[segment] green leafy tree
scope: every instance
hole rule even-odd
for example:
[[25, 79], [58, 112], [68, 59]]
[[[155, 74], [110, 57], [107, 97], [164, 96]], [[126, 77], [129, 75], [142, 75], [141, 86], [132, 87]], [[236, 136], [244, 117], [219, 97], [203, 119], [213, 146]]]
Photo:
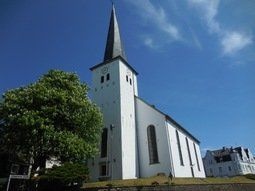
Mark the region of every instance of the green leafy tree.
[[44, 168], [47, 159], [54, 158], [63, 162], [68, 161], [74, 162], [83, 161], [95, 155], [97, 151], [102, 125], [102, 116], [97, 106], [89, 100], [87, 95], [88, 87], [83, 83], [81, 83], [77, 75], [73, 73], [68, 73], [57, 70], [50, 70], [47, 74], [43, 75], [38, 81], [25, 87], [20, 88], [8, 91], [4, 94], [0, 103], [0, 127], [2, 135], [3, 144], [7, 150], [18, 155], [26, 160], [33, 159], [33, 171], [39, 167]]
[[82, 164], [76, 163], [64, 163], [63, 165], [59, 166], [55, 166], [54, 165], [52, 169], [47, 169], [45, 173], [44, 174], [40, 176], [35, 178], [33, 182], [38, 185], [39, 191], [42, 190], [42, 191], [47, 190], [47, 191], [64, 190], [80, 190], [79, 188], [81, 187], [83, 182], [88, 180], [88, 171], [87, 167]]

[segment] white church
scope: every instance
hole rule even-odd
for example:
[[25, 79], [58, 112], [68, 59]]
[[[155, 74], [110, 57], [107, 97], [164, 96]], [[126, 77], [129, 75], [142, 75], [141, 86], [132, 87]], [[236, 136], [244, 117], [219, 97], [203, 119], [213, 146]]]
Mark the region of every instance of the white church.
[[93, 101], [100, 107], [104, 120], [104, 129], [103, 129], [99, 156], [89, 160], [88, 165], [90, 172], [90, 178], [94, 181], [102, 180], [125, 179], [131, 179], [154, 176], [160, 173], [167, 175], [171, 172], [174, 177], [205, 177], [204, 169], [199, 145], [200, 141], [168, 115], [159, 110], [142, 99], [138, 96], [137, 77], [138, 73], [127, 61], [122, 43], [114, 6], [113, 6], [111, 14], [110, 22], [104, 58], [103, 62], [90, 68], [92, 72], [92, 86], [91, 88]]

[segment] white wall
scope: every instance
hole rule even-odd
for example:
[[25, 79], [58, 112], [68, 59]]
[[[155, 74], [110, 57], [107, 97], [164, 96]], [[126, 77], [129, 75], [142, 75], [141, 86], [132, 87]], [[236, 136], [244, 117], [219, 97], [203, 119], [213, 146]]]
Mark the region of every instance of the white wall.
[[[168, 176], [171, 167], [167, 137], [166, 131], [165, 116], [148, 105], [139, 98], [136, 98], [136, 114], [137, 120], [138, 138], [139, 160], [140, 173], [140, 177], [147, 177], [156, 175], [158, 173], [164, 173]], [[150, 164], [149, 158], [148, 145], [147, 128], [150, 124], [155, 126], [157, 146], [158, 153], [159, 163], [154, 164]]]
[[[108, 128], [108, 148], [107, 157], [102, 159], [100, 155], [94, 159], [94, 165], [92, 165], [92, 161], [89, 161], [90, 173], [92, 180], [98, 180], [99, 176], [99, 166], [101, 162], [108, 162], [109, 160], [108, 173], [109, 175], [115, 177], [122, 177], [122, 170], [121, 165], [122, 167], [121, 154], [121, 140], [116, 138], [121, 136], [121, 132], [120, 125], [121, 127], [120, 114], [120, 98], [119, 69], [119, 65], [117, 61], [97, 68], [92, 71], [92, 89], [91, 87], [93, 101], [99, 106], [103, 114], [103, 118], [104, 128]], [[110, 80], [106, 82], [106, 75], [108, 72], [110, 75]], [[104, 74], [102, 74], [102, 69], [107, 66], [107, 72]], [[114, 124], [115, 128], [111, 132], [110, 127], [111, 124]], [[101, 83], [101, 76], [104, 75], [104, 83]], [[115, 145], [114, 151], [111, 149], [111, 145]], [[112, 173], [112, 168], [117, 169]], [[99, 147], [100, 150], [100, 144]]]
[[[200, 164], [200, 171], [196, 170], [196, 164], [194, 166], [194, 173], [195, 177], [204, 177], [204, 173], [199, 146], [193, 139], [189, 137], [182, 131], [178, 129], [183, 154], [184, 166], [180, 166], [178, 149], [175, 132], [176, 127], [171, 123], [166, 121], [165, 115], [135, 96], [138, 95], [136, 74], [124, 63], [119, 58], [112, 62], [95, 68], [92, 72], [92, 97], [94, 102], [100, 107], [103, 114], [104, 128], [108, 128], [108, 155], [104, 158], [96, 157], [88, 162], [90, 173], [92, 180], [98, 180], [99, 176], [99, 165], [104, 162], [108, 165], [108, 177], [111, 179], [130, 179], [138, 177], [146, 177], [155, 175], [158, 173], [164, 173], [168, 175], [170, 171], [177, 177], [192, 177], [191, 173], [188, 154], [185, 137], [188, 137], [193, 164], [196, 160], [194, 151], [193, 142], [196, 144], [197, 152]], [[159, 161], [157, 164], [150, 164], [149, 159], [148, 148], [147, 127], [154, 124], [156, 130], [157, 146]], [[108, 72], [110, 75], [110, 80], [106, 82], [106, 76]], [[104, 83], [101, 83], [101, 77], [103, 74], [105, 77]], [[115, 126], [112, 131], [110, 128], [111, 124]], [[125, 80], [128, 74], [128, 82]], [[130, 85], [130, 78], [132, 82]]]
[[[255, 164], [254, 162], [250, 162], [250, 160], [247, 160], [247, 158], [244, 151], [242, 152], [244, 161], [240, 158], [238, 153], [236, 152], [230, 154], [231, 158], [231, 161], [229, 161], [221, 162], [217, 163], [210, 151], [207, 151], [205, 156], [203, 160], [204, 165], [207, 177], [208, 176], [220, 177], [223, 176], [233, 176], [242, 175], [246, 174], [251, 173], [255, 174]], [[218, 169], [221, 168], [221, 171]]]
[[199, 144], [194, 141], [192, 139], [188, 139], [192, 142], [192, 146], [194, 142], [196, 149], [197, 153], [198, 161], [200, 168], [200, 172], [198, 168], [196, 159], [194, 155], [195, 155], [194, 147], [193, 145], [191, 151], [193, 154], [193, 158], [195, 159], [193, 159], [195, 164], [194, 169], [195, 177], [202, 177], [202, 178], [206, 177], [206, 176], [203, 163], [201, 152]]
[[[136, 172], [137, 167], [136, 144], [136, 134], [135, 111], [135, 107], [134, 96], [136, 92], [137, 94], [137, 89], [136, 78], [135, 74], [127, 67], [127, 65], [120, 61], [119, 63], [120, 95], [121, 120], [121, 132], [122, 146], [121, 144], [122, 150], [122, 179], [131, 179], [137, 177], [137, 170]], [[126, 76], [128, 76], [128, 83], [126, 80]], [[131, 84], [130, 82], [131, 79]]]
[[[136, 152], [136, 139], [135, 122], [134, 99], [134, 95], [137, 91], [136, 76], [120, 59], [117, 59], [112, 62], [96, 68], [92, 72], [92, 99], [101, 109], [103, 116], [104, 127], [108, 129], [108, 154], [106, 158], [95, 157], [94, 162], [90, 160], [88, 165], [91, 173], [90, 173], [92, 180], [98, 180], [99, 174], [99, 164], [106, 161], [108, 165], [108, 174], [111, 179], [123, 179], [136, 178], [137, 174], [136, 167], [137, 163]], [[132, 81], [132, 85], [126, 81], [126, 76], [127, 74]], [[106, 82], [106, 76], [108, 72], [110, 75], [110, 80]], [[101, 75], [105, 75], [104, 83], [101, 83]], [[110, 124], [114, 125], [114, 129], [110, 130]], [[106, 70], [105, 74], [101, 73]]]
[[[171, 154], [173, 162], [173, 173], [175, 177], [192, 177], [191, 167], [188, 152], [186, 141], [187, 136], [188, 140], [190, 150], [193, 169], [194, 173], [194, 177], [205, 177], [205, 174], [203, 166], [202, 159], [200, 151], [199, 146], [195, 141], [184, 132], [180, 129], [175, 126], [175, 125], [168, 121], [167, 125], [168, 127], [168, 132], [170, 139]], [[182, 154], [183, 161], [183, 165], [181, 165], [179, 154], [179, 152], [176, 135], [176, 129], [178, 132], [180, 141], [180, 145]], [[193, 143], [195, 143], [200, 167], [200, 171], [198, 170]]]
[[[136, 107], [138, 134], [139, 157], [140, 177], [146, 177], [153, 176], [157, 174], [162, 172], [168, 175], [170, 170], [175, 177], [192, 177], [191, 169], [185, 137], [189, 138], [188, 139], [189, 145], [193, 167], [195, 177], [205, 177], [205, 174], [203, 166], [202, 159], [199, 146], [197, 142], [187, 135], [186, 133], [179, 129], [173, 124], [166, 120], [165, 115], [139, 98], [136, 98]], [[156, 132], [158, 155], [159, 159], [159, 163], [155, 164], [150, 164], [149, 159], [148, 146], [147, 127], [154, 124]], [[179, 153], [178, 148], [175, 130], [178, 129], [181, 146], [183, 158], [184, 166], [180, 165]], [[194, 148], [193, 143], [195, 144], [196, 149], [199, 163], [200, 167], [200, 171], [198, 170]]]

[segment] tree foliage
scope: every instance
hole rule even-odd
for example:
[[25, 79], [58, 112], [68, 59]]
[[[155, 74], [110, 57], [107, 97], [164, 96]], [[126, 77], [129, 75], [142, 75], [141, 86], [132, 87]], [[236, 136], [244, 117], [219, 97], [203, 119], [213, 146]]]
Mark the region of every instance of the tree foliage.
[[79, 190], [79, 189], [83, 182], [88, 180], [88, 171], [87, 167], [83, 164], [75, 163], [64, 163], [63, 165], [59, 166], [55, 166], [54, 165], [52, 169], [47, 169], [45, 173], [42, 175], [34, 179], [34, 183], [38, 185], [39, 191], [42, 190], [52, 191], [59, 190]]
[[27, 159], [33, 159], [34, 163], [33, 168], [44, 167], [46, 159], [50, 159], [53, 155], [57, 160], [64, 161], [81, 161], [93, 156], [97, 151], [102, 124], [102, 116], [97, 106], [90, 101], [87, 95], [88, 88], [85, 83], [81, 83], [77, 75], [73, 73], [68, 73], [57, 70], [50, 70], [47, 74], [43, 75], [38, 81], [25, 87], [22, 87], [8, 91], [4, 94], [0, 106], [0, 128], [3, 135], [2, 139], [7, 150], [14, 153], [18, 153]]

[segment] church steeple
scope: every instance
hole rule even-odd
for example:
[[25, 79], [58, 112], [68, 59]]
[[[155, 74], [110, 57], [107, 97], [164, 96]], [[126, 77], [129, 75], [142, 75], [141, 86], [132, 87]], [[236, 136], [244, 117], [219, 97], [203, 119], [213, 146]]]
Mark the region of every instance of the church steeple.
[[124, 48], [121, 41], [120, 33], [118, 24], [116, 16], [115, 9], [114, 5], [112, 5], [112, 8], [110, 22], [108, 33], [107, 40], [104, 57], [104, 62], [112, 59], [118, 56], [121, 56], [125, 61], [127, 60], [125, 55]]

